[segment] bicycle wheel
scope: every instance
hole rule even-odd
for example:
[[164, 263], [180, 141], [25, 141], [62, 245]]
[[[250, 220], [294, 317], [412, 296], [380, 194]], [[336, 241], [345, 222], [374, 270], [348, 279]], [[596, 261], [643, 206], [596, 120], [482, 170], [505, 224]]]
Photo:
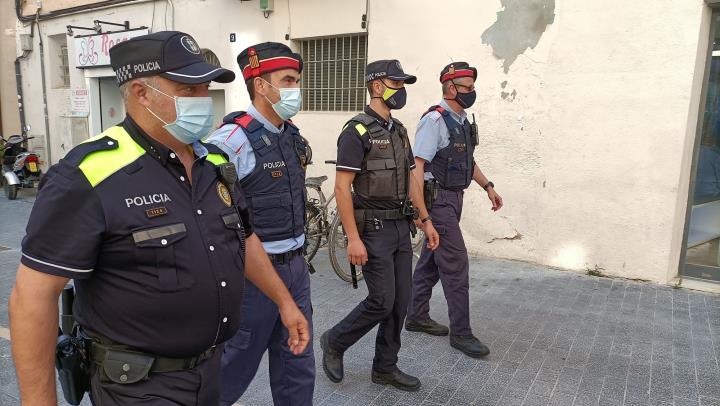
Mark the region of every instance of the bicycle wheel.
[[426, 244], [425, 240], [425, 235], [422, 230], [418, 229], [415, 237], [411, 238], [411, 243], [414, 257], [419, 259], [423, 244]]
[[[347, 250], [348, 240], [341, 223], [340, 217], [336, 214], [333, 219], [330, 229], [328, 238], [329, 254], [333, 269], [338, 276], [346, 282], [352, 282], [350, 264], [347, 255]], [[362, 280], [363, 276], [360, 266], [356, 266], [357, 276], [357, 281]]]
[[320, 209], [314, 204], [307, 201], [306, 206], [305, 240], [305, 257], [307, 262], [311, 261], [320, 247], [323, 234], [323, 223]]

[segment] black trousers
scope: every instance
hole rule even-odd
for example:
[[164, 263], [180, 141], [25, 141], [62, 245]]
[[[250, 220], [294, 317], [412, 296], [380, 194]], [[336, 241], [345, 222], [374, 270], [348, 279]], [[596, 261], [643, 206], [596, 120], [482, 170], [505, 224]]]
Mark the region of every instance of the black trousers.
[[219, 346], [213, 357], [204, 361], [194, 369], [174, 372], [150, 374], [149, 379], [132, 384], [118, 384], [109, 380], [99, 368], [97, 364], [93, 364], [92, 370], [90, 396], [92, 404], [98, 406], [122, 406], [131, 405], [154, 406], [214, 406], [220, 404], [220, 363], [223, 350]]
[[400, 337], [411, 294], [412, 282], [412, 252], [410, 240], [410, 228], [407, 220], [384, 220], [380, 229], [376, 230], [371, 219], [364, 228], [362, 239], [368, 254], [368, 262], [362, 268], [369, 295], [347, 316], [330, 330], [329, 337], [331, 348], [344, 352], [378, 324], [373, 370], [380, 372], [391, 372], [395, 369], [398, 359], [397, 355], [401, 346]]

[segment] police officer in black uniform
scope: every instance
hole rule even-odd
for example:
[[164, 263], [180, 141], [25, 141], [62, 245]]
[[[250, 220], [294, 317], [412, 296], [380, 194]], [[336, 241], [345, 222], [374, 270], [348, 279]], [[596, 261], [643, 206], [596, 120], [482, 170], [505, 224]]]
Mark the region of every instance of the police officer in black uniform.
[[348, 238], [348, 256], [352, 264], [361, 266], [369, 292], [367, 297], [346, 317], [321, 337], [324, 371], [332, 382], [340, 382], [343, 378], [343, 353], [374, 327], [379, 324], [371, 378], [375, 383], [392, 385], [402, 390], [415, 391], [421, 387], [419, 379], [404, 373], [397, 367], [401, 331], [411, 293], [412, 254], [410, 236], [414, 221], [423, 228], [428, 238], [429, 249], [438, 247], [438, 237], [423, 203], [419, 180], [414, 180], [411, 170], [416, 166], [406, 129], [401, 122], [391, 116], [391, 110], [403, 108], [406, 100], [405, 84], [413, 84], [417, 77], [404, 73], [398, 60], [380, 60], [367, 65], [366, 82], [371, 99], [364, 112], [350, 119], [338, 139], [337, 170], [335, 188], [338, 210]]
[[239, 325], [245, 276], [280, 306], [294, 353], [301, 353], [307, 344], [309, 326], [271, 264], [251, 226], [243, 194], [234, 177], [234, 170], [220, 149], [198, 141], [212, 129], [212, 102], [208, 95], [209, 81], [230, 82], [235, 78], [231, 71], [206, 63], [194, 38], [181, 32], [160, 32], [128, 40], [110, 49], [110, 55], [128, 114], [123, 122], [71, 150], [63, 160], [51, 167], [42, 183], [22, 243], [23, 255], [10, 301], [12, 345], [23, 404], [56, 404], [53, 360], [58, 320], [57, 297], [70, 278], [75, 280], [76, 298], [74, 312], [81, 336], [87, 338], [91, 401], [104, 405], [218, 405], [221, 344], [235, 335]]

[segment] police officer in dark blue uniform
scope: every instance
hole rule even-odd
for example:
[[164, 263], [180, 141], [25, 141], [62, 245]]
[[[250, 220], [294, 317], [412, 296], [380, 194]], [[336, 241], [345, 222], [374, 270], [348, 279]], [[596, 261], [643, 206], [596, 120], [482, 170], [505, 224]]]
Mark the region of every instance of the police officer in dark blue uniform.
[[[305, 170], [310, 158], [310, 148], [290, 119], [302, 108], [299, 83], [303, 59], [284, 44], [269, 42], [248, 47], [237, 58], [252, 101], [246, 112], [234, 112], [225, 117], [224, 124], [207, 140], [222, 149], [234, 163], [253, 218], [254, 230], [262, 242], [280, 276], [308, 321], [312, 320], [309, 272], [303, 256], [305, 195]], [[315, 375], [315, 364], [311, 340], [305, 352], [295, 357], [287, 345], [287, 330], [283, 327], [277, 307], [250, 282], [246, 286], [243, 308], [244, 316], [238, 333], [225, 346], [222, 362], [222, 404], [230, 405], [239, 399], [252, 381], [264, 353], [269, 350], [270, 381], [274, 404], [279, 405], [312, 405]]]
[[10, 302], [12, 345], [23, 404], [56, 404], [53, 362], [58, 320], [57, 298], [69, 279], [75, 279], [76, 297], [74, 312], [82, 336], [86, 338], [91, 372], [90, 391], [94, 405], [218, 405], [221, 344], [234, 336], [239, 328], [245, 276], [280, 305], [294, 353], [302, 353], [309, 338], [307, 322], [273, 268], [252, 228], [246, 200], [221, 149], [198, 141], [210, 131], [213, 123], [209, 81], [230, 82], [235, 78], [231, 71], [206, 63], [194, 38], [181, 32], [160, 32], [128, 40], [110, 49], [110, 57], [128, 114], [123, 122], [71, 150], [63, 160], [50, 168], [40, 187], [22, 245], [23, 254]]
[[[502, 208], [502, 199], [494, 190], [493, 182], [488, 181], [472, 157], [478, 142], [478, 131], [474, 120], [470, 122], [465, 111], [473, 105], [476, 97], [474, 83], [477, 77], [477, 70], [464, 62], [456, 62], [445, 66], [440, 75], [444, 99], [437, 105], [431, 107], [423, 116], [417, 128], [415, 146], [415, 160], [419, 177], [424, 172], [425, 180], [424, 197], [435, 225], [442, 238], [442, 245], [435, 251], [423, 248], [413, 276], [413, 297], [408, 313], [405, 329], [441, 336], [450, 334], [450, 345], [472, 357], [480, 357], [488, 354], [490, 350], [471, 333], [469, 308], [469, 267], [468, 256], [459, 223], [461, 217], [464, 191], [474, 179], [487, 193], [494, 211]], [[429, 315], [429, 303], [433, 287], [441, 280], [447, 302], [450, 321], [450, 329], [432, 320]]]
[[[382, 60], [368, 64], [366, 71], [366, 83], [371, 99], [364, 112], [350, 120], [340, 135], [338, 142], [337, 169], [335, 188], [338, 209], [348, 240], [348, 256], [352, 264], [361, 266], [368, 289], [368, 296], [346, 317], [321, 337], [324, 371], [332, 382], [340, 382], [343, 378], [343, 353], [378, 324], [378, 330], [371, 378], [375, 383], [392, 385], [402, 390], [417, 391], [421, 385], [419, 379], [404, 373], [397, 367], [401, 331], [411, 293], [412, 253], [410, 237], [413, 220], [423, 227], [429, 241], [429, 250], [438, 246], [438, 236], [423, 204], [419, 180], [415, 180], [411, 171], [416, 165], [405, 128], [401, 122], [391, 116], [391, 110], [403, 108], [406, 100], [405, 84], [413, 84], [417, 77], [405, 73], [397, 60]], [[412, 204], [418, 208], [419, 218], [415, 214]]]

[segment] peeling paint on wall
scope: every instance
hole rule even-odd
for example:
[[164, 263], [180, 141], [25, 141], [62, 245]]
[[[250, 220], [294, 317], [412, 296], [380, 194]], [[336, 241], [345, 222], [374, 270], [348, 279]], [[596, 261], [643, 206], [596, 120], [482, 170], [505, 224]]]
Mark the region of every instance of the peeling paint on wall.
[[482, 34], [482, 43], [492, 46], [494, 56], [499, 59], [504, 60], [503, 64], [504, 72], [508, 73], [510, 67], [520, 54], [524, 53], [529, 48], [535, 48], [539, 42], [548, 25], [554, 23], [555, 13], [555, 0], [501, 0], [502, 8], [497, 14], [497, 21]]

